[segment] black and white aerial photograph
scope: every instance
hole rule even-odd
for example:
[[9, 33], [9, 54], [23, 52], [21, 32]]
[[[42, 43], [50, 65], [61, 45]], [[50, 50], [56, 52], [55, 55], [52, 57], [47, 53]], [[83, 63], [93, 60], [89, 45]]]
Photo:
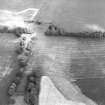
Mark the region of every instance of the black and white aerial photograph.
[[0, 105], [105, 105], [105, 0], [0, 0]]

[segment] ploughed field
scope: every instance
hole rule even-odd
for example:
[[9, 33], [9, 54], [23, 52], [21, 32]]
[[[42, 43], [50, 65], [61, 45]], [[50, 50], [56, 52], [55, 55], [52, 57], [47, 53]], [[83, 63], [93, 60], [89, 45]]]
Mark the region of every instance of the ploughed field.
[[[51, 57], [53, 54], [53, 59], [55, 53], [56, 57], [56, 64], [58, 61], [60, 66], [57, 71], [58, 75], [63, 74], [65, 71], [67, 78], [71, 79], [71, 72], [73, 78], [77, 79], [77, 81], [76, 82], [83, 92], [84, 93], [91, 98], [96, 101], [100, 104], [105, 104], [104, 102], [105, 92], [104, 94], [105, 88], [105, 82], [104, 84], [105, 78], [105, 71], [104, 73], [105, 67], [105, 40], [103, 37], [102, 39], [98, 38], [76, 38], [56, 36], [46, 36], [48, 37], [40, 38], [39, 44], [43, 42], [43, 43], [47, 44], [45, 46], [42, 44], [45, 48], [44, 47], [42, 51], [45, 53], [51, 52]], [[44, 22], [52, 22], [57, 25], [57, 26], [62, 28], [63, 27], [66, 31], [71, 32], [78, 32], [76, 33], [83, 31], [104, 31], [105, 27], [105, 23], [104, 21], [105, 13], [104, 15], [105, 6], [104, 8], [105, 1], [103, 0], [97, 1], [99, 0], [92, 0], [91, 2], [88, 0], [69, 0], [71, 1], [65, 0], [53, 0], [49, 2], [49, 0], [46, 0], [46, 5], [43, 6], [39, 12], [37, 16], [38, 19]]]
[[[100, 103], [100, 100], [104, 105], [104, 99], [105, 95], [104, 90], [105, 92], [105, 83], [104, 85], [105, 77], [105, 54], [105, 39], [103, 38], [85, 38], [73, 37], [55, 36], [46, 36], [41, 32], [40, 27], [37, 33], [37, 40], [34, 49], [35, 52], [37, 52], [35, 55], [36, 57], [38, 53], [38, 58], [39, 58], [38, 62], [40, 62], [40, 65], [44, 63], [50, 66], [47, 66], [52, 68], [48, 69], [50, 68], [44, 70], [44, 68], [42, 65], [43, 69], [43, 72], [46, 74], [50, 74], [50, 73], [54, 76], [53, 78], [57, 77], [55, 76], [66, 78], [70, 81], [77, 81], [74, 83], [78, 84], [78, 85], [83, 92], [84, 93], [91, 98]], [[50, 65], [52, 64], [52, 61], [54, 66]]]
[[[58, 76], [59, 77], [65, 78], [69, 81], [77, 81], [74, 83], [77, 83], [85, 94], [90, 97], [96, 101], [103, 101], [104, 97], [105, 86], [104, 82], [105, 72], [104, 67], [105, 69], [105, 60], [104, 55], [105, 57], [105, 52], [104, 48], [105, 42], [104, 37], [103, 39], [97, 38], [81, 38], [57, 36], [45, 36], [43, 33], [44, 26], [40, 26], [42, 27], [37, 27], [35, 28], [37, 33], [37, 39], [34, 44], [33, 49], [33, 55], [30, 60], [30, 64], [28, 68], [34, 68], [41, 67], [41, 72], [45, 75], [52, 75], [52, 77]], [[8, 97], [7, 92], [10, 81], [12, 81], [14, 77], [16, 72], [18, 71], [18, 67], [16, 62], [16, 58], [15, 51], [17, 45], [15, 42], [16, 38], [17, 39], [14, 34], [0, 34], [0, 59], [1, 57], [0, 64], [0, 69], [1, 73], [6, 72], [5, 74], [11, 73], [8, 75], [4, 75], [3, 79], [1, 75], [2, 80], [0, 81], [2, 85], [0, 87], [0, 93], [4, 93], [0, 95], [0, 101], [2, 105], [6, 102], [4, 97]], [[50, 68], [46, 68], [46, 64], [47, 64]], [[54, 66], [51, 66], [53, 62]], [[8, 72], [11, 71], [13, 72]]]

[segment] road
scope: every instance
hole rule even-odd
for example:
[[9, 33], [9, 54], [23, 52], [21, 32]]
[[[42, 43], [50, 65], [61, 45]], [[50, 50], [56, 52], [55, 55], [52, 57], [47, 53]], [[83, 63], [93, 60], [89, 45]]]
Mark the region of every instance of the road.
[[65, 98], [56, 88], [52, 82], [49, 77], [45, 76], [43, 76], [41, 80], [41, 91], [39, 99], [39, 105], [86, 105], [83, 103], [81, 103], [69, 100], [65, 99]]

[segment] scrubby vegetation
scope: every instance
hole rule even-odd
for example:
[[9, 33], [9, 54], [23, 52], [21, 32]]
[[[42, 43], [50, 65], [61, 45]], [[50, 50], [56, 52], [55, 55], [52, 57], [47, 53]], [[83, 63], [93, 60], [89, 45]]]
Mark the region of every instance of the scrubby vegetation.
[[98, 31], [90, 32], [86, 31], [80, 32], [74, 33], [76, 32], [67, 32], [62, 28], [60, 28], [52, 24], [50, 25], [49, 25], [45, 33], [45, 35], [52, 36], [62, 36], [75, 37], [89, 38], [104, 38], [105, 36], [105, 32]]

